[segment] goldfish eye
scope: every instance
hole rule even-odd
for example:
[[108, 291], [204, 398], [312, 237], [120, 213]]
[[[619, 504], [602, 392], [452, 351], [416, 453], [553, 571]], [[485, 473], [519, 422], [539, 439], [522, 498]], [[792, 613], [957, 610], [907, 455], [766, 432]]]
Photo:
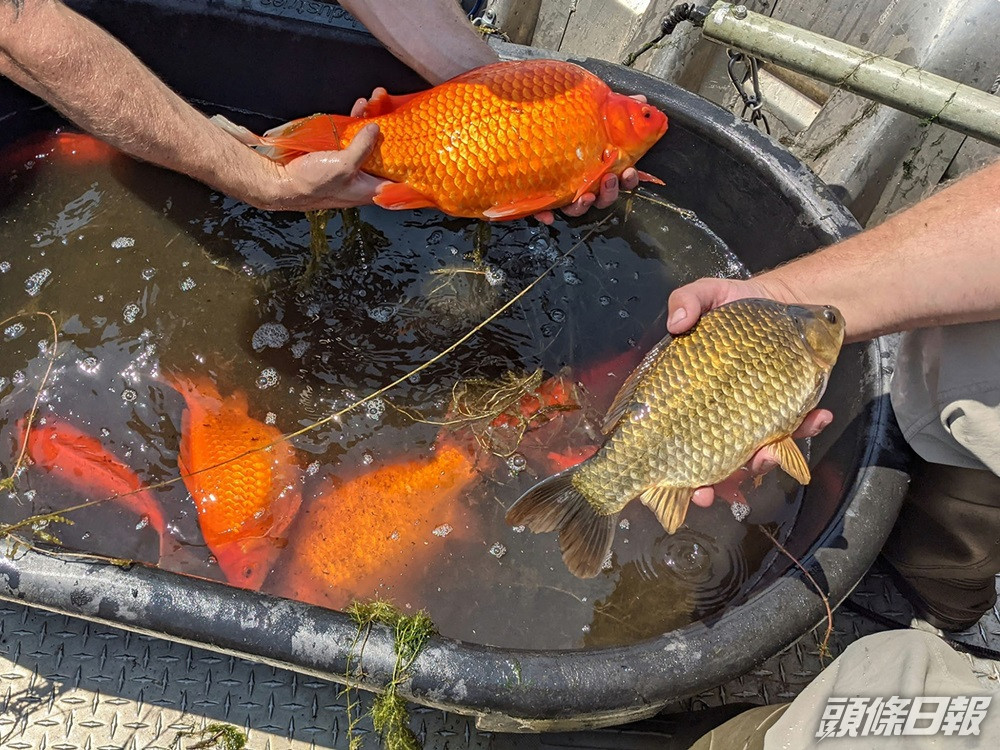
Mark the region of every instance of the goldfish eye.
[[642, 112], [642, 116], [646, 119], [647, 119], [651, 118], [652, 114], [650, 109], [648, 108], [643, 108]]
[[826, 321], [831, 324], [837, 324], [837, 316], [835, 312], [830, 308], [826, 308], [823, 312], [823, 316]]

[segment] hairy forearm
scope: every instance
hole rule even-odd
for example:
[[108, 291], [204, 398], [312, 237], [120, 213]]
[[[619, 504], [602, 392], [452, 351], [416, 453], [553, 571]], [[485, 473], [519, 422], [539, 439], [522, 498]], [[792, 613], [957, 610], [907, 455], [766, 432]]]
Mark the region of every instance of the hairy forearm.
[[135, 56], [100, 28], [55, 0], [26, 0], [17, 14], [11, 5], [0, 13], [0, 72], [46, 100], [74, 123], [133, 156], [185, 173], [235, 197], [248, 199], [274, 176], [274, 165], [221, 131], [156, 78]]
[[1000, 318], [1000, 161], [951, 186], [870, 230], [756, 277], [770, 295], [786, 301], [832, 304], [840, 308], [846, 320], [849, 340], [862, 340], [885, 333], [935, 325], [943, 325]]
[[432, 84], [436, 84], [474, 68], [497, 61], [497, 55], [473, 28], [455, 0], [342, 0], [342, 4], [395, 55]]

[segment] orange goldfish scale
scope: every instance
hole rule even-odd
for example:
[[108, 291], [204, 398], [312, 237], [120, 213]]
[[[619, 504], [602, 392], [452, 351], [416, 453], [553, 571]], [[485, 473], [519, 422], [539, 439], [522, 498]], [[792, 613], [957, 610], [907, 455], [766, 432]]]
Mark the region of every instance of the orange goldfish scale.
[[601, 108], [610, 91], [602, 80], [573, 65], [553, 66], [548, 60], [532, 69], [490, 66], [434, 88], [385, 115], [349, 122], [342, 135], [349, 140], [369, 120], [380, 124], [381, 145], [364, 166], [365, 171], [398, 182], [404, 182], [418, 192], [433, 198], [442, 211], [458, 215], [480, 214], [489, 208], [534, 196], [551, 196], [552, 205], [565, 204], [578, 192], [584, 175], [600, 164], [608, 139], [601, 121]]
[[457, 519], [458, 513], [455, 502], [459, 494], [476, 479], [475, 461], [467, 451], [446, 445], [438, 448], [430, 460], [409, 461], [384, 467], [351, 480], [317, 499], [298, 525], [285, 579], [292, 590], [286, 593], [309, 601], [335, 606], [342, 603], [345, 590], [364, 594], [361, 589], [379, 574], [390, 574], [406, 564], [409, 549], [429, 538], [430, 528]]

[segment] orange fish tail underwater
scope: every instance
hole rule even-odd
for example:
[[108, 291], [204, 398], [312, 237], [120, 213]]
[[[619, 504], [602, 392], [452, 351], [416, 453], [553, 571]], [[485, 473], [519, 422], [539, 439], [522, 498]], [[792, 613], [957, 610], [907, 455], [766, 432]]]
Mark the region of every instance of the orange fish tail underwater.
[[500, 62], [475, 69], [425, 91], [403, 96], [377, 95], [360, 118], [316, 114], [274, 129], [261, 138], [238, 126], [216, 118], [232, 134], [275, 159], [285, 161], [311, 151], [343, 148], [366, 123], [376, 122], [381, 130], [374, 151], [361, 168], [371, 174], [393, 182], [382, 187], [374, 202], [388, 209], [433, 207], [453, 216], [499, 220], [514, 219], [567, 204], [592, 189], [606, 172], [618, 174], [633, 164], [667, 132], [667, 117], [654, 106], [614, 92], [599, 78], [573, 63], [551, 60]]

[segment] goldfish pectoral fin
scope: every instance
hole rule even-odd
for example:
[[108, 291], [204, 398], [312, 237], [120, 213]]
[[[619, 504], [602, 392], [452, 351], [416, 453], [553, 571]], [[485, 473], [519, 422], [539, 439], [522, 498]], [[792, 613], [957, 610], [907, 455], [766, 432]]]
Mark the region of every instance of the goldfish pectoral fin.
[[671, 335], [667, 334], [649, 351], [625, 380], [608, 410], [601, 427], [603, 434], [610, 434], [634, 400], [635, 391], [639, 383], [646, 374], [656, 363], [661, 355], [672, 339]]
[[640, 181], [645, 182], [650, 182], [654, 184], [661, 185], [666, 185], [663, 181], [655, 176], [646, 172], [637, 169], [637, 173]]
[[604, 150], [603, 158], [597, 165], [584, 174], [579, 187], [574, 196], [573, 200], [576, 201], [586, 192], [596, 192], [595, 186], [614, 164], [617, 160], [619, 155], [619, 149], [610, 147]]
[[559, 530], [559, 540], [563, 559], [571, 573], [581, 578], [593, 578], [600, 572], [610, 551], [614, 533], [614, 527], [618, 514], [600, 514], [572, 484], [572, 470], [546, 479], [525, 493], [507, 512], [506, 521], [513, 526], [525, 525], [536, 534]]
[[546, 193], [541, 195], [537, 195], [502, 204], [495, 205], [484, 211], [483, 216], [490, 220], [502, 220], [519, 218], [552, 208], [557, 207], [558, 197], [555, 193]]
[[436, 202], [404, 183], [397, 183], [389, 182], [382, 185], [378, 190], [374, 198], [374, 204], [390, 210], [397, 210], [427, 208], [438, 208]]
[[646, 490], [640, 495], [640, 499], [656, 516], [665, 530], [671, 534], [675, 533], [685, 520], [691, 498], [696, 488], [681, 488], [657, 485]]
[[363, 117], [373, 117], [391, 113], [411, 100], [421, 92], [403, 95], [390, 95], [382, 89], [366, 103], [363, 113]]
[[802, 452], [790, 436], [774, 443], [769, 446], [782, 469], [794, 478], [801, 484], [808, 484], [811, 479], [811, 473]]

